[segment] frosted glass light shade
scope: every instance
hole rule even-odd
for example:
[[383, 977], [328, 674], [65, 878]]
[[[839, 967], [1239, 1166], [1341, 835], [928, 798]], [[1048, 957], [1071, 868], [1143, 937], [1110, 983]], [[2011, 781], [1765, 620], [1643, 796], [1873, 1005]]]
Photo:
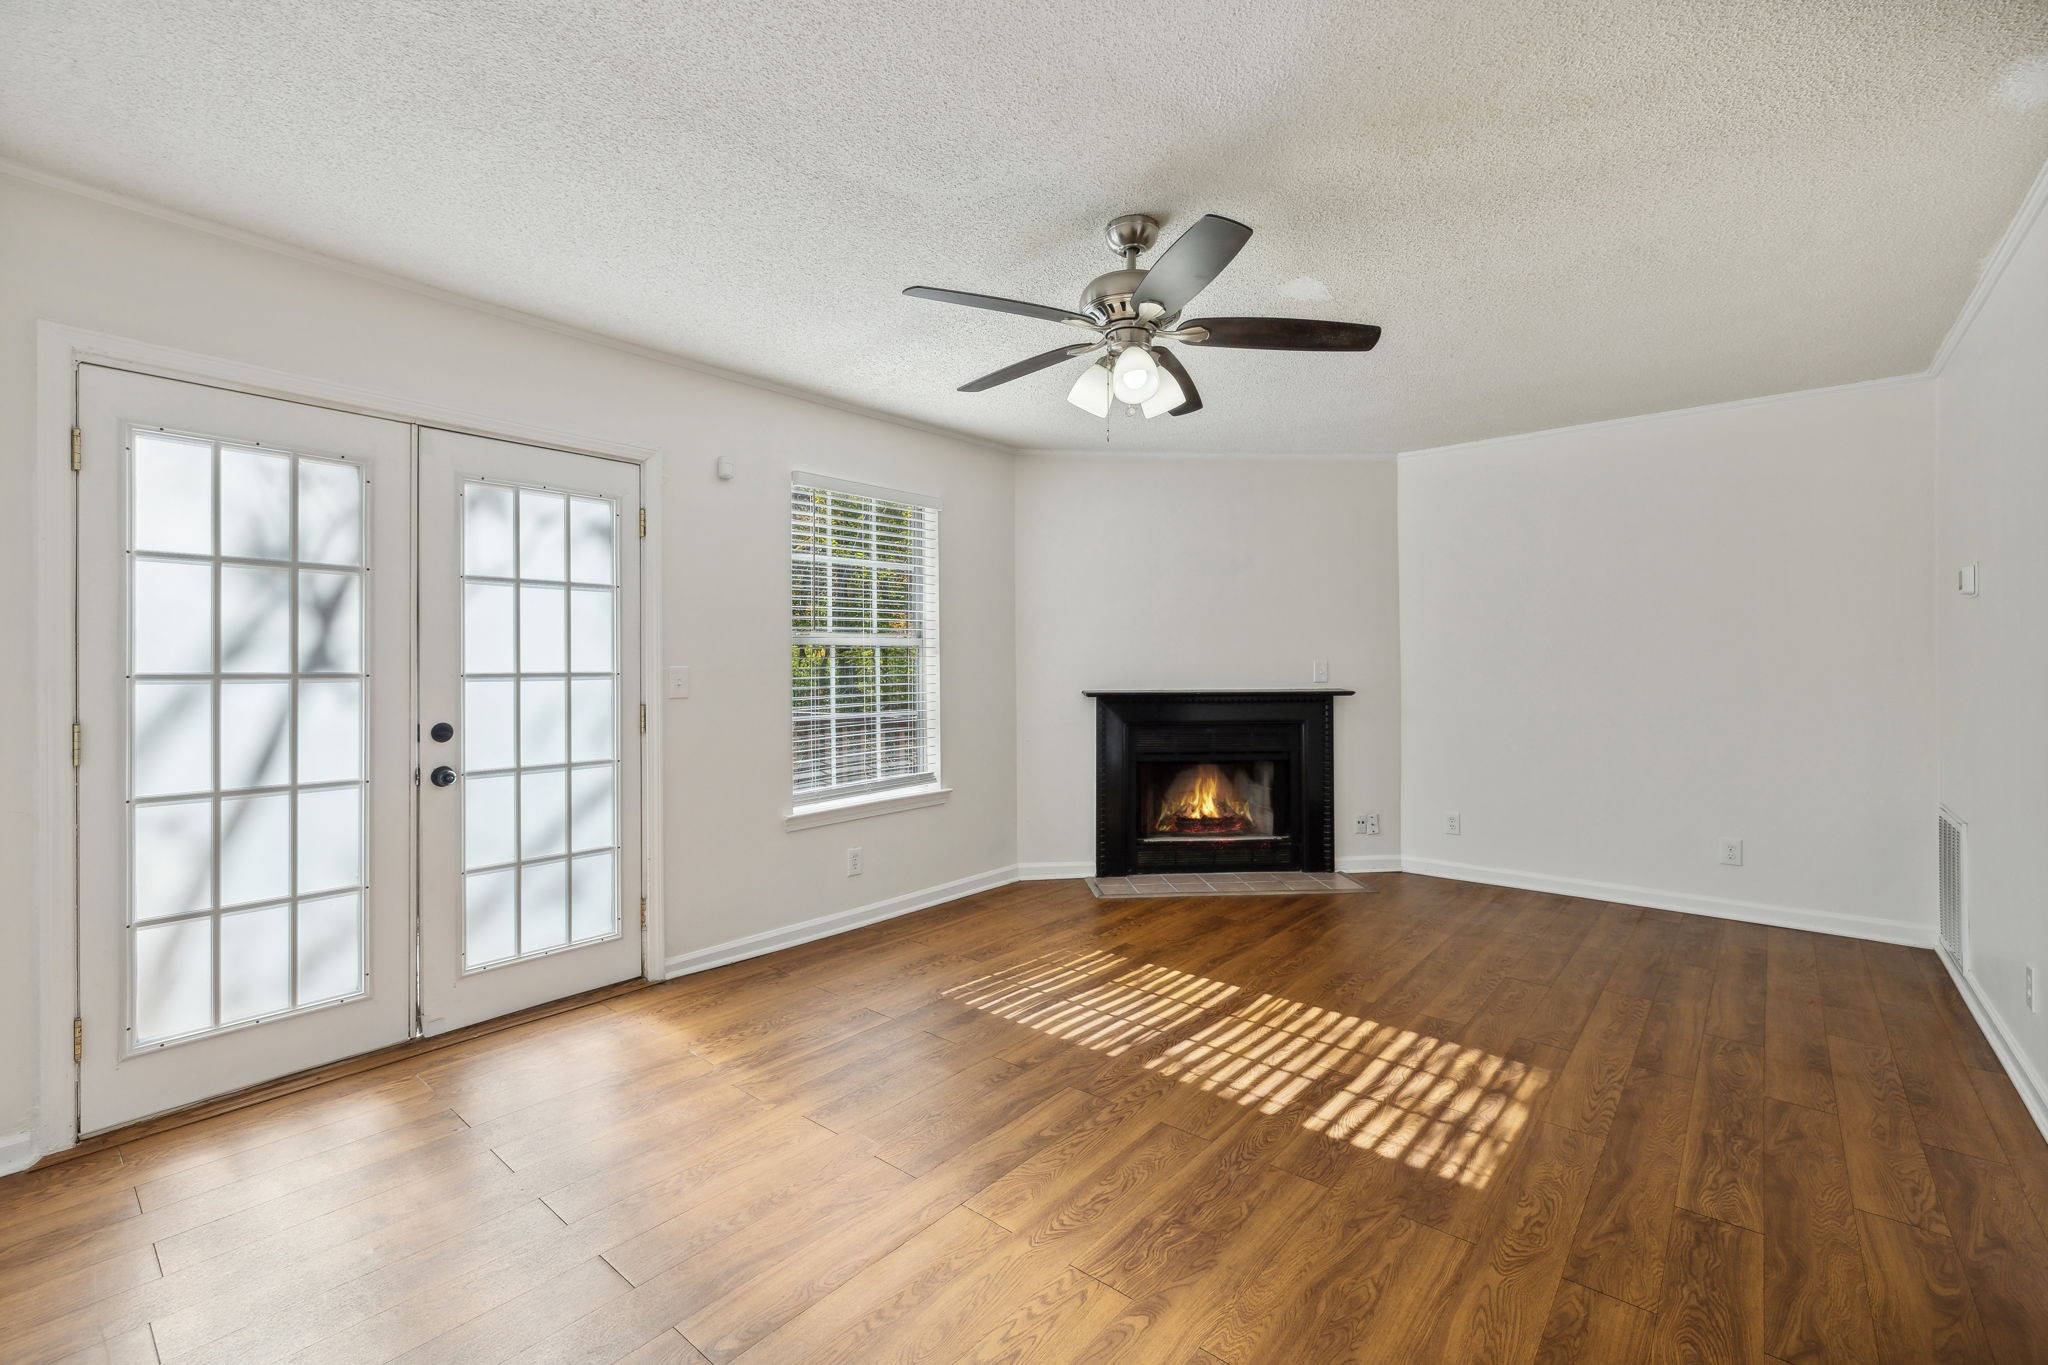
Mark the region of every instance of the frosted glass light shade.
[[1159, 389], [1161, 373], [1156, 361], [1148, 350], [1139, 345], [1128, 346], [1117, 358], [1112, 371], [1114, 397], [1116, 401], [1132, 405], [1141, 404], [1155, 396]]
[[1144, 418], [1149, 419], [1170, 411], [1185, 401], [1185, 393], [1172, 374], [1162, 369], [1159, 374], [1159, 386], [1156, 393], [1142, 404], [1141, 408]]
[[1067, 401], [1097, 417], [1107, 417], [1111, 403], [1111, 375], [1106, 363], [1095, 363], [1086, 368], [1070, 390]]

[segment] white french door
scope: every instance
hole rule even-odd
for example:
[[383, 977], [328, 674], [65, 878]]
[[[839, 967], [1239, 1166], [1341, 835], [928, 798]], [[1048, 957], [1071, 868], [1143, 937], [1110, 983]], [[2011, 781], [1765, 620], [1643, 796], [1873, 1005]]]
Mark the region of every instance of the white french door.
[[88, 365], [79, 368], [78, 700], [83, 742], [79, 772], [79, 993], [85, 1040], [80, 1067], [80, 1131], [92, 1132], [406, 1038], [412, 1024], [410, 907], [411, 428], [397, 423]]
[[88, 364], [78, 368], [78, 631], [80, 1132], [93, 1133], [297, 1071], [641, 974], [638, 467]]
[[433, 1034], [642, 973], [639, 874], [640, 729], [638, 467], [626, 463], [422, 427], [419, 435], [422, 772], [420, 989], [423, 1031]]

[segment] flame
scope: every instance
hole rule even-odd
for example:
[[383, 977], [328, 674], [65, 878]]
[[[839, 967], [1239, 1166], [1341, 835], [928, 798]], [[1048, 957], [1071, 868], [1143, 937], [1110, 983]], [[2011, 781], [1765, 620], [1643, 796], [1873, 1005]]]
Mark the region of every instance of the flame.
[[1235, 786], [1218, 765], [1200, 764], [1181, 772], [1164, 796], [1154, 827], [1156, 831], [1200, 833], [1233, 833], [1253, 829], [1253, 821], [1248, 806], [1238, 797]]

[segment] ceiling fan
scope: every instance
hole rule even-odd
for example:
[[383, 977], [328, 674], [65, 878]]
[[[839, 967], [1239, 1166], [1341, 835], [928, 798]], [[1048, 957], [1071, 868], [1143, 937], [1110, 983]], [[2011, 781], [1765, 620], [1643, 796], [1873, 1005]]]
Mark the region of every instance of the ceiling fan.
[[909, 296], [1049, 320], [1094, 332], [1095, 340], [1056, 348], [960, 385], [960, 392], [980, 392], [1095, 351], [1107, 352], [1084, 371], [1068, 395], [1068, 401], [1098, 417], [1106, 417], [1115, 402], [1146, 417], [1191, 414], [1204, 405], [1182, 361], [1159, 343], [1232, 348], [1311, 351], [1369, 351], [1382, 333], [1375, 325], [1290, 318], [1222, 317], [1180, 322], [1179, 314], [1239, 253], [1253, 233], [1247, 225], [1216, 215], [1206, 215], [1175, 239], [1149, 268], [1139, 268], [1136, 258], [1155, 244], [1160, 224], [1148, 214], [1118, 216], [1106, 226], [1109, 245], [1123, 260], [1122, 267], [1095, 278], [1082, 292], [1080, 307], [1075, 310], [917, 285], [903, 291]]

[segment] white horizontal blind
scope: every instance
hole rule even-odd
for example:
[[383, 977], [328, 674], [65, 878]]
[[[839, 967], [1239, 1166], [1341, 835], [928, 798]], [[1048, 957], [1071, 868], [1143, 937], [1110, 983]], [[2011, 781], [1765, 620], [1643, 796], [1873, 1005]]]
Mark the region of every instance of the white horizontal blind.
[[937, 508], [906, 495], [870, 495], [807, 483], [797, 475], [791, 498], [793, 794], [799, 804], [934, 781], [938, 770]]

